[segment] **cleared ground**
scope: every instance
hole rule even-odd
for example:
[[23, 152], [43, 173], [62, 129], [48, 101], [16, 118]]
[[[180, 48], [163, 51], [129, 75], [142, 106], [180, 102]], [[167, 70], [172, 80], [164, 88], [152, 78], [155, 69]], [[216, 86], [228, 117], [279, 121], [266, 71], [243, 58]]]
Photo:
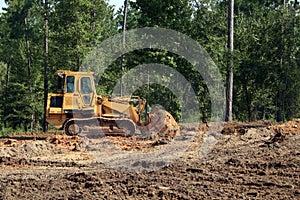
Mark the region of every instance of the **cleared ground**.
[[[171, 162], [152, 161], [157, 165], [155, 169], [147, 166], [147, 162], [135, 163], [126, 167], [111, 165], [107, 162], [108, 157], [117, 164], [116, 159], [123, 160], [122, 155], [140, 155], [159, 151], [171, 144], [161, 140], [147, 140], [136, 137], [127, 138], [121, 137], [102, 137], [89, 139], [85, 138], [65, 136], [61, 133], [20, 133], [0, 138], [0, 163], [1, 167], [0, 180], [0, 199], [157, 199], [300, 199], [300, 120], [295, 120], [282, 124], [276, 124], [263, 121], [252, 123], [226, 123], [222, 129], [222, 134], [207, 130], [206, 125], [188, 124], [181, 124], [181, 135], [174, 139], [181, 144], [188, 144], [187, 148], [180, 156]], [[141, 166], [150, 171], [146, 172], [137, 171], [135, 166]], [[175, 153], [179, 151], [177, 147], [168, 149]], [[121, 155], [114, 158], [116, 152]]]

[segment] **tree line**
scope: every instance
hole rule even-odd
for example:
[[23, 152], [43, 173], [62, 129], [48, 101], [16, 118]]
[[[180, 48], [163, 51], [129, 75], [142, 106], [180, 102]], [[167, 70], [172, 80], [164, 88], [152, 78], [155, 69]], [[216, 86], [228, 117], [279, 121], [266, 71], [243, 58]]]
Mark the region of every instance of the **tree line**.
[[[78, 70], [88, 52], [104, 40], [120, 32], [123, 24], [123, 9], [115, 10], [106, 0], [48, 0], [48, 6], [44, 6], [45, 1], [37, 0], [6, 0], [7, 7], [4, 12], [0, 14], [0, 97], [0, 131], [9, 132], [18, 130], [27, 131], [41, 131], [43, 112], [43, 86], [44, 46], [45, 14], [48, 18], [49, 35], [48, 42], [49, 46], [48, 65], [49, 93], [53, 91], [56, 83], [55, 70], [60, 69]], [[264, 120], [285, 121], [293, 118], [300, 117], [300, 59], [299, 55], [300, 39], [299, 2], [284, 0], [235, 0], [234, 9], [234, 49], [232, 55], [234, 63], [233, 68], [233, 120], [245, 121]], [[129, 1], [126, 26], [127, 30], [145, 27], [158, 27], [171, 29], [186, 34], [199, 43], [208, 53], [218, 67], [223, 76], [225, 84], [230, 53], [227, 47], [227, 23], [228, 1], [224, 0], [213, 1], [205, 0], [137, 0]], [[140, 64], [147, 63], [159, 63], [170, 66], [180, 72], [189, 81], [196, 93], [200, 111], [195, 118], [210, 119], [210, 97], [206, 84], [193, 66], [181, 57], [166, 51], [153, 49], [143, 49], [128, 53], [114, 62], [101, 78], [99, 86], [97, 90], [99, 94], [110, 95], [117, 80], [127, 71]], [[161, 104], [172, 113], [175, 118], [180, 121], [180, 104], [172, 92], [159, 85], [152, 84], [141, 88], [134, 93], [147, 98], [149, 104]], [[123, 62], [123, 70], [121, 70], [121, 62]]]

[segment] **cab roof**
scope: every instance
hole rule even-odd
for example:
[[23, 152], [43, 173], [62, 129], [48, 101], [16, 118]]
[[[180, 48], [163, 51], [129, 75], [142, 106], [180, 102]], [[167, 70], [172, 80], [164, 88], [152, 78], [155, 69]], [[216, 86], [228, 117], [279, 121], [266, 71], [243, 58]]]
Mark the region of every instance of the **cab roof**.
[[94, 72], [86, 72], [78, 71], [64, 70], [57, 70], [56, 73], [63, 74], [68, 75], [66, 76], [75, 75], [73, 76], [78, 75], [89, 75], [89, 76], [94, 74]]

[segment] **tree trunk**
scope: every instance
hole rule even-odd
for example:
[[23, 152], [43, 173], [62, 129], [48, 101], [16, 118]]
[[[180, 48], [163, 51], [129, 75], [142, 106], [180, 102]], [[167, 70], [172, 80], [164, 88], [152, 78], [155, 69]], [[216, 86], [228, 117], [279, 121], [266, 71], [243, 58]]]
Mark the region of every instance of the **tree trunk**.
[[226, 97], [226, 112], [225, 121], [232, 121], [232, 111], [233, 91], [233, 45], [233, 40], [234, 12], [234, 0], [229, 0], [228, 5], [228, 44], [229, 58], [227, 72], [227, 78]]
[[244, 83], [243, 84], [245, 93], [247, 108], [248, 117], [248, 121], [251, 121], [251, 97], [248, 90], [247, 83], [246, 79], [244, 79]]
[[[35, 101], [34, 100], [34, 95], [32, 91], [32, 87], [31, 72], [31, 57], [30, 46], [28, 32], [27, 22], [27, 18], [25, 18], [25, 30], [26, 28], [25, 36], [26, 44], [27, 62], [27, 69], [28, 85], [31, 97], [31, 102]], [[33, 132], [33, 129], [35, 121], [35, 116], [34, 109], [32, 109], [33, 111], [31, 115], [31, 120], [32, 118], [30, 125], [30, 131]]]
[[285, 121], [285, 99], [286, 93], [287, 87], [286, 89], [287, 71], [287, 67], [285, 63], [284, 53], [285, 49], [284, 32], [284, 28], [285, 18], [284, 14], [285, 4], [286, 3], [285, 0], [282, 0], [282, 4], [283, 8], [282, 7], [281, 26], [281, 35], [280, 54], [280, 71], [284, 70], [283, 71], [284, 74], [281, 75], [286, 79], [279, 84], [279, 88], [277, 96], [278, 96], [279, 105], [278, 105], [276, 117], [276, 121]]
[[[122, 41], [123, 49], [125, 49], [125, 42], [126, 44], [125, 37], [126, 28], [127, 14], [127, 7], [128, 1], [126, 0], [124, 0], [124, 5], [123, 18], [122, 33], [123, 33], [122, 37]], [[123, 90], [123, 77], [124, 65], [125, 59], [124, 55], [122, 55], [121, 64], [121, 71], [122, 75], [121, 73], [120, 86], [120, 96], [123, 96], [124, 91]]]
[[[9, 101], [7, 100], [8, 92], [9, 79], [10, 69], [10, 62], [8, 62], [6, 71], [5, 84], [5, 91], [4, 102], [5, 102]], [[4, 104], [4, 109], [3, 107], [4, 112], [4, 116], [5, 116], [9, 113], [5, 113], [7, 112], [6, 109], [6, 104]], [[4, 126], [5, 128], [7, 127], [7, 123], [5, 118], [3, 121], [4, 122]]]
[[48, 0], [45, 0], [44, 8], [45, 10], [44, 26], [45, 30], [44, 37], [44, 74], [44, 111], [43, 128], [43, 132], [47, 132], [48, 128], [48, 125], [46, 121], [47, 102], [48, 92], [48, 76], [47, 72], [48, 68]]

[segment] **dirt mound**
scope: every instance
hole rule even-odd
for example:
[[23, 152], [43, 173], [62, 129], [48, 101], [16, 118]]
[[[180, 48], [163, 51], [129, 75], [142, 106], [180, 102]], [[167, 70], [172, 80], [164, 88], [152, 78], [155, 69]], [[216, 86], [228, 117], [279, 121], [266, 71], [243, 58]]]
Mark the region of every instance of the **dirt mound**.
[[[165, 116], [164, 123], [163, 121], [164, 125], [163, 127], [160, 131], [160, 133], [165, 134], [163, 135], [168, 135], [168, 137], [174, 138], [178, 133], [179, 135], [179, 126], [171, 114], [165, 111], [164, 111], [165, 113], [160, 115], [164, 115]], [[156, 114], [158, 114], [157, 112]]]
[[265, 128], [271, 126], [273, 123], [269, 121], [258, 121], [254, 122], [250, 122], [246, 123], [238, 122], [229, 122], [225, 123], [222, 131], [221, 132], [222, 134], [229, 135], [243, 135], [250, 129], [255, 128], [253, 129]]
[[47, 143], [49, 142], [43, 141], [33, 141], [14, 147], [6, 147], [0, 148], [0, 154], [1, 156], [12, 157], [18, 157], [27, 158], [39, 156], [52, 154], [61, 153], [61, 150], [56, 147], [52, 144]]
[[283, 123], [280, 124], [268, 121], [260, 121], [244, 123], [238, 122], [231, 122], [225, 123], [225, 124], [221, 133], [227, 135], [244, 135], [250, 129], [256, 129], [265, 128], [272, 131], [275, 134], [280, 133], [284, 135], [299, 135], [300, 133], [300, 119], [295, 119], [290, 121]]
[[55, 145], [55, 146], [65, 150], [69, 150], [78, 151], [82, 150], [81, 148], [82, 142], [83, 142], [81, 137], [79, 136], [74, 136], [60, 135], [56, 135], [54, 136], [49, 137], [45, 140], [48, 142]]
[[193, 123], [180, 123], [180, 131], [189, 131], [204, 132], [209, 130], [209, 124], [207, 123], [203, 123], [195, 122]]
[[280, 124], [276, 124], [269, 127], [269, 129], [276, 133], [281, 133], [283, 135], [300, 135], [300, 119], [296, 119]]

